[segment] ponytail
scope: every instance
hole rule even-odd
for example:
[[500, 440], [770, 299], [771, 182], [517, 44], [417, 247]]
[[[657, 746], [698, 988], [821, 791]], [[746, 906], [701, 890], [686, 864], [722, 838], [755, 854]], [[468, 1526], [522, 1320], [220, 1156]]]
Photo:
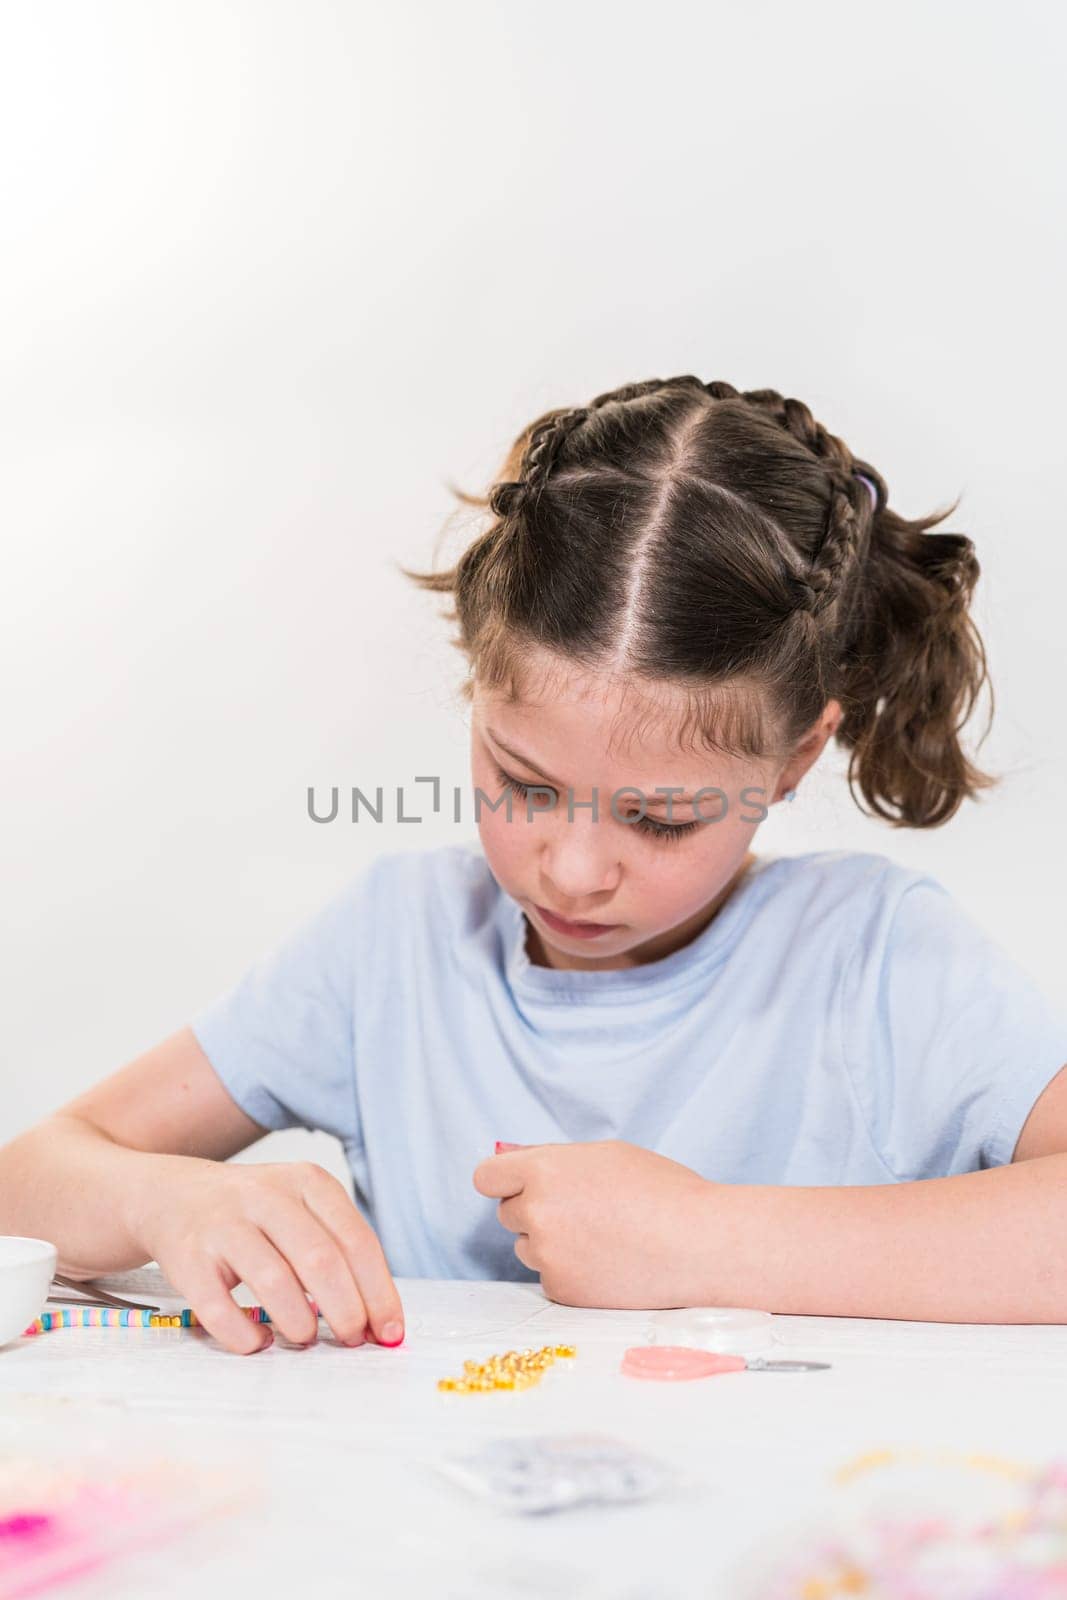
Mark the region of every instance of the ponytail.
[[875, 814], [898, 825], [935, 828], [952, 818], [964, 800], [1000, 781], [975, 767], [961, 746], [960, 733], [985, 685], [989, 691], [989, 729], [994, 703], [984, 648], [969, 609], [980, 569], [972, 540], [963, 534], [929, 532], [955, 511], [955, 504], [946, 511], [908, 521], [886, 507], [875, 516], [869, 547], [858, 583], [849, 647], [840, 660], [840, 699], [846, 713], [836, 735], [838, 743], [850, 749], [849, 782]]

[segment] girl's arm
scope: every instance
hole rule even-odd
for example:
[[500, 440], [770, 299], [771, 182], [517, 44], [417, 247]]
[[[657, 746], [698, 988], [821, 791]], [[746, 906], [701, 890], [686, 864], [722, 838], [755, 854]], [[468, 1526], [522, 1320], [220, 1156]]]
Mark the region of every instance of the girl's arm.
[[867, 1187], [791, 1188], [715, 1185], [707, 1197], [709, 1225], [729, 1241], [727, 1261], [709, 1261], [709, 1287], [721, 1271], [735, 1303], [764, 1305], [784, 1313], [992, 1323], [1067, 1323], [1067, 1065], [1047, 1086], [1031, 1111], [1018, 1140], [1011, 1165], [941, 1178]]
[[700, 1304], [750, 1304], [782, 1313], [981, 1323], [1067, 1323], [1067, 1154], [1060, 1153], [985, 1171], [883, 1186], [830, 1188], [712, 1185], [706, 1197], [708, 1249]]
[[229, 1292], [243, 1280], [286, 1338], [302, 1344], [316, 1338], [317, 1320], [306, 1299], [309, 1292], [341, 1343], [360, 1344], [369, 1332], [381, 1343], [396, 1344], [403, 1338], [403, 1309], [378, 1239], [335, 1177], [310, 1162], [226, 1165], [226, 1158], [258, 1139], [265, 1131], [232, 1100], [190, 1028], [183, 1029], [0, 1149], [0, 1231], [44, 1238], [57, 1245], [61, 1271], [83, 1278], [156, 1260], [211, 1334], [232, 1351], [248, 1354], [269, 1344], [271, 1334], [244, 1317]]
[[47, 1239], [58, 1246], [60, 1272], [78, 1279], [140, 1265], [151, 1257], [141, 1242], [142, 1222], [149, 1203], [182, 1164], [161, 1159], [166, 1155], [224, 1160], [261, 1138], [265, 1131], [242, 1111], [226, 1091], [190, 1029], [185, 1028], [159, 1044], [0, 1149], [0, 1231]]

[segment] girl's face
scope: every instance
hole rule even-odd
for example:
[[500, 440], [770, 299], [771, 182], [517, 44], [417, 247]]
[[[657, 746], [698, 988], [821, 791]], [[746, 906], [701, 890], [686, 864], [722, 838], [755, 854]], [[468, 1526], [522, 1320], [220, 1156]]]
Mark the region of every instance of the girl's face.
[[[472, 773], [481, 844], [496, 882], [520, 904], [531, 926], [530, 955], [544, 966], [585, 970], [620, 969], [659, 959], [689, 942], [706, 924], [751, 862], [754, 835], [769, 806], [789, 784], [780, 771], [735, 758], [681, 753], [667, 736], [680, 719], [680, 700], [642, 689], [660, 716], [636, 715], [611, 680], [571, 673], [554, 663], [552, 687], [514, 705], [475, 686], [472, 707]], [[669, 803], [663, 789], [676, 789]]]

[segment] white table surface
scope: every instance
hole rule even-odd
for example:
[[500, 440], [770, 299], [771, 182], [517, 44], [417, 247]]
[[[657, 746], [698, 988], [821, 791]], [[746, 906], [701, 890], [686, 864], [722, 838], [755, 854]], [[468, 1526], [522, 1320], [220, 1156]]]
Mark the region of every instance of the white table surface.
[[[537, 1285], [400, 1279], [408, 1336], [399, 1349], [336, 1346], [323, 1322], [318, 1344], [301, 1351], [282, 1342], [250, 1357], [231, 1356], [200, 1330], [70, 1328], [22, 1339], [0, 1349], [0, 1439], [3, 1451], [105, 1449], [113, 1459], [165, 1458], [195, 1474], [201, 1462], [248, 1478], [249, 1503], [182, 1538], [179, 1555], [143, 1554], [61, 1591], [77, 1597], [151, 1592], [159, 1600], [182, 1593], [281, 1596], [430, 1595], [459, 1600], [559, 1595], [578, 1600], [740, 1600], [753, 1561], [783, 1534], [840, 1505], [841, 1495], [887, 1491], [899, 1466], [870, 1471], [849, 1491], [835, 1481], [835, 1471], [873, 1448], [983, 1455], [1038, 1464], [1067, 1454], [1067, 1327], [981, 1326], [776, 1317], [777, 1353], [830, 1361], [832, 1371], [808, 1374], [736, 1374], [678, 1384], [624, 1378], [617, 1369], [625, 1347], [646, 1341], [650, 1313], [573, 1309], [548, 1302]], [[664, 1499], [625, 1507], [589, 1507], [536, 1518], [498, 1511], [436, 1473], [433, 1462], [448, 1452], [501, 1434], [606, 1432], [682, 1469], [681, 1483]], [[438, 1393], [436, 1379], [460, 1372], [465, 1358], [559, 1342], [575, 1343], [577, 1359], [558, 1363], [529, 1391], [465, 1396]], [[177, 1307], [154, 1267], [100, 1281], [118, 1291]], [[969, 1502], [989, 1491], [996, 1474], [959, 1469], [955, 1492]]]

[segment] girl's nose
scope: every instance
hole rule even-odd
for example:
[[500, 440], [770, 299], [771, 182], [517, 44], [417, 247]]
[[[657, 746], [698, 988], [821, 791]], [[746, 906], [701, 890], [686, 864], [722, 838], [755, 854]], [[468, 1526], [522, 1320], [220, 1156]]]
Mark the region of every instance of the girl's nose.
[[612, 892], [618, 885], [621, 869], [605, 838], [606, 830], [589, 829], [564, 822], [555, 839], [544, 844], [541, 857], [541, 869], [544, 880], [551, 885], [554, 896], [553, 909], [560, 909], [560, 901], [574, 911], [576, 903], [590, 896]]

